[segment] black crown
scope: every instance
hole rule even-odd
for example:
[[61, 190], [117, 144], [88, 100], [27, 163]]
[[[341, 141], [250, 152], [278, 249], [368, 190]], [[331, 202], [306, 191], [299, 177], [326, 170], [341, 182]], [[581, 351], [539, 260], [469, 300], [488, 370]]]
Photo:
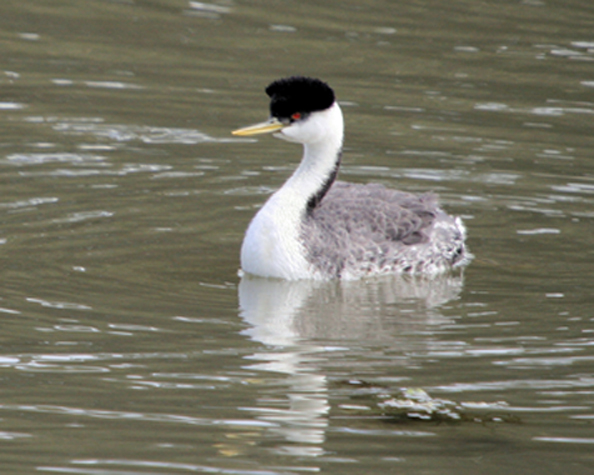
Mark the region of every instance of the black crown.
[[271, 115], [280, 119], [285, 118], [289, 118], [295, 113], [307, 114], [312, 112], [326, 110], [335, 102], [335, 96], [333, 90], [325, 83], [318, 79], [299, 76], [280, 79], [273, 82], [266, 88], [266, 93], [271, 97], [270, 109]]

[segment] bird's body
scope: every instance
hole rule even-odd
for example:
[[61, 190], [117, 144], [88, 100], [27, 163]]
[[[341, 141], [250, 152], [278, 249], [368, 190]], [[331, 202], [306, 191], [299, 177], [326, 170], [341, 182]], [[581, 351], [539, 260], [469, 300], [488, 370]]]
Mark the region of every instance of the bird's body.
[[465, 229], [460, 219], [449, 216], [440, 208], [433, 194], [414, 195], [389, 189], [379, 184], [360, 185], [335, 181], [340, 163], [343, 138], [343, 117], [332, 90], [324, 83], [315, 79], [296, 77], [275, 81], [266, 89], [271, 98], [271, 121], [236, 131], [237, 136], [274, 131], [279, 138], [304, 144], [304, 155], [299, 167], [281, 188], [270, 197], [249, 225], [241, 250], [242, 271], [255, 275], [293, 280], [302, 279], [360, 278], [365, 276], [396, 273], [435, 274], [463, 265], [470, 259], [464, 245]]

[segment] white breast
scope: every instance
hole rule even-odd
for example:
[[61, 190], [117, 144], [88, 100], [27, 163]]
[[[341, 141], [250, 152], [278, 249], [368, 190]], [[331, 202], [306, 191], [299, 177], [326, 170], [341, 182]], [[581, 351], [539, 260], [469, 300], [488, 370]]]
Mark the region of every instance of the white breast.
[[256, 215], [248, 227], [241, 250], [241, 263], [243, 271], [260, 276], [294, 280], [298, 279], [311, 278], [311, 271], [310, 266], [305, 257], [305, 252], [299, 236], [302, 212], [302, 206], [291, 205], [294, 200], [287, 199], [283, 190], [279, 190]]
[[272, 195], [250, 223], [241, 249], [241, 263], [243, 271], [260, 276], [280, 278], [292, 280], [317, 278], [317, 274], [307, 259], [301, 236], [302, 223], [306, 213], [308, 200], [318, 192], [336, 165], [336, 161], [342, 145], [343, 118], [340, 108], [335, 102], [329, 109], [311, 114], [307, 121], [283, 128], [276, 136], [289, 141], [301, 142], [304, 146], [304, 155], [298, 168], [282, 187]]

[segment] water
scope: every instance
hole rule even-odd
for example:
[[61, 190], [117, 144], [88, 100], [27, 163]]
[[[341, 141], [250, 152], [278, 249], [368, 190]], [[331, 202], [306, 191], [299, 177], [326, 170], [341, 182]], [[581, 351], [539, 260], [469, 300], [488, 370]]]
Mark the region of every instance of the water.
[[[454, 473], [589, 474], [594, 463], [594, 315], [592, 311], [594, 166], [591, 160], [594, 101], [593, 7], [586, 1], [468, 2], [301, 2], [67, 1], [50, 5], [42, 0], [0, 6], [2, 65], [0, 69], [0, 252], [2, 283], [0, 290], [0, 462], [3, 474], [57, 473], [100, 474]], [[450, 212], [464, 216], [475, 260], [464, 274], [431, 280], [390, 278], [344, 283], [287, 283], [238, 278], [238, 252], [245, 227], [266, 196], [283, 182], [298, 161], [299, 149], [268, 137], [256, 141], [233, 139], [229, 131], [265, 118], [268, 104], [262, 89], [273, 79], [295, 73], [324, 77], [335, 89], [345, 112], [347, 134], [342, 179], [360, 182], [377, 181], [411, 191], [436, 190]], [[409, 405], [405, 415], [395, 413], [394, 405]], [[427, 421], [426, 408], [436, 409]]]

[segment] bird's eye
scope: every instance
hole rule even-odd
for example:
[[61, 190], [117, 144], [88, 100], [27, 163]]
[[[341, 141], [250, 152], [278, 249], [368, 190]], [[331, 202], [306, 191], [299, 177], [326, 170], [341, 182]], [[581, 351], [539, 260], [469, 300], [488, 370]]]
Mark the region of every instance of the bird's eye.
[[299, 120], [302, 116], [302, 114], [298, 112], [291, 114], [291, 119], [295, 120]]

